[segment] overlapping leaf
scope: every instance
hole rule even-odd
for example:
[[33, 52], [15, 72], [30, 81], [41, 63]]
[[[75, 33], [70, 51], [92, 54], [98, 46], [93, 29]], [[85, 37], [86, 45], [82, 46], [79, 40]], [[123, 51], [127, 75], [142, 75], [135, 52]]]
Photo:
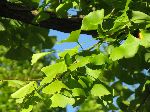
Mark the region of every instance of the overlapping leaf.
[[150, 31], [142, 30], [141, 33], [142, 38], [141, 39], [140, 45], [144, 46], [145, 48], [149, 48], [150, 46]]
[[[88, 57], [80, 57], [78, 58], [76, 63], [71, 64], [69, 68], [72, 72], [73, 71], [79, 67], [82, 67], [89, 63], [89, 59], [91, 59], [87, 56]], [[80, 58], [80, 59], [79, 60], [79, 58]]]
[[71, 105], [75, 103], [75, 99], [74, 98], [70, 98], [60, 94], [56, 94], [51, 97], [52, 103], [51, 107], [63, 107], [63, 108], [67, 106], [69, 103]]
[[57, 92], [58, 94], [62, 88], [67, 88], [67, 86], [66, 86], [60, 81], [57, 80], [53, 82], [44, 88], [43, 88], [42, 92], [48, 94], [53, 94]]
[[49, 52], [45, 52], [43, 53], [39, 53], [33, 54], [31, 62], [31, 65], [35, 64], [39, 59], [51, 53]]
[[142, 12], [138, 11], [132, 11], [132, 19], [131, 20], [135, 23], [141, 23], [146, 22], [150, 23], [150, 16]]
[[80, 35], [81, 30], [79, 29], [80, 30], [72, 31], [70, 35], [67, 39], [61, 41], [61, 43], [68, 42], [78, 42], [78, 39]]
[[103, 22], [104, 14], [104, 9], [102, 9], [100, 10], [94, 11], [90, 13], [86, 16], [84, 17], [82, 23], [81, 30], [95, 30], [99, 27], [97, 26]]
[[72, 91], [72, 95], [75, 96], [85, 96], [85, 93], [83, 89], [79, 88], [74, 88]]
[[12, 98], [22, 98], [26, 96], [28, 94], [29, 94], [37, 88], [37, 83], [34, 81], [31, 82], [25, 86], [21, 88], [10, 96], [12, 96]]
[[91, 93], [93, 96], [97, 96], [101, 97], [102, 96], [111, 94], [106, 87], [101, 84], [95, 84], [92, 89], [91, 92]]
[[58, 53], [59, 57], [65, 57], [66, 54], [69, 54], [71, 56], [76, 55], [74, 54], [78, 53], [79, 46], [77, 46], [71, 49], [66, 49], [65, 51]]
[[[47, 75], [45, 76], [55, 75], [59, 73], [62, 73], [66, 71], [67, 69], [66, 65], [64, 61], [61, 62], [47, 66], [42, 68], [41, 71], [45, 73]], [[58, 68], [59, 68], [59, 69], [58, 70]]]
[[90, 60], [90, 62], [94, 64], [95, 65], [100, 65], [104, 64], [107, 60], [107, 56], [105, 56], [105, 55], [101, 53], [97, 55], [93, 55]]
[[120, 46], [113, 49], [110, 55], [110, 59], [114, 60], [113, 61], [121, 59], [124, 57], [127, 58], [133, 57], [137, 52], [139, 47], [140, 41], [140, 40], [136, 38], [130, 34], [129, 33], [127, 40], [125, 40], [125, 42]]

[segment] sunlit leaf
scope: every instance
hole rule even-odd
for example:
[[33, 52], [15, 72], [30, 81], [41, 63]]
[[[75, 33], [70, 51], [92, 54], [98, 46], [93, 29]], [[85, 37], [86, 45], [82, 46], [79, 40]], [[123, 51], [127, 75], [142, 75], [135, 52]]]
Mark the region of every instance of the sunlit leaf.
[[[65, 72], [67, 69], [67, 67], [64, 61], [61, 62], [47, 66], [42, 68], [41, 71], [45, 73], [47, 75], [45, 76], [55, 75], [56, 74]], [[59, 69], [58, 70], [58, 68], [59, 68]]]
[[131, 20], [135, 23], [149, 22], [150, 24], [150, 16], [142, 12], [138, 11], [132, 11], [132, 19]]
[[96, 30], [98, 28], [98, 24], [101, 24], [103, 22], [104, 14], [104, 9], [99, 10], [95, 11], [89, 13], [88, 15], [84, 17], [82, 23], [81, 30]]
[[73, 71], [79, 67], [82, 67], [89, 63], [89, 57], [88, 56], [86, 57], [80, 57], [80, 60], [78, 57], [77, 61], [78, 59], [79, 61], [78, 60], [77, 62], [70, 65], [69, 68], [72, 72]]
[[110, 59], [114, 60], [113, 61], [121, 59], [124, 57], [127, 58], [133, 57], [137, 52], [139, 47], [139, 44], [140, 40], [136, 38], [130, 34], [129, 33], [127, 40], [125, 40], [125, 42], [120, 46], [113, 49], [110, 55]]
[[111, 94], [106, 87], [101, 84], [95, 84], [92, 89], [91, 92], [91, 93], [93, 96], [97, 96], [101, 97], [102, 96]]
[[67, 106], [69, 103], [71, 105], [75, 103], [75, 99], [74, 98], [70, 98], [60, 94], [55, 94], [51, 97], [52, 103], [51, 107], [63, 107], [63, 108]]
[[100, 76], [101, 70], [93, 70], [87, 67], [86, 68], [86, 73], [90, 76], [96, 79]]
[[149, 48], [150, 46], [150, 31], [148, 31], [142, 30], [141, 33], [142, 36], [140, 44], [146, 48]]
[[58, 74], [51, 74], [48, 76], [43, 78], [43, 79], [40, 83], [40, 85], [45, 85], [43, 84], [51, 83], [56, 76]]
[[70, 35], [67, 39], [61, 41], [61, 43], [68, 42], [78, 42], [78, 39], [80, 35], [81, 30], [75, 30], [77, 31], [72, 31]]
[[31, 62], [31, 65], [35, 64], [39, 59], [51, 53], [49, 52], [45, 52], [43, 53], [39, 53], [33, 54]]
[[57, 54], [61, 57], [63, 57], [67, 54], [69, 54], [71, 56], [76, 55], [74, 54], [78, 53], [79, 46], [77, 46], [71, 49], [67, 49], [64, 51]]
[[62, 88], [68, 88], [60, 81], [57, 80], [53, 82], [44, 88], [43, 88], [42, 92], [48, 94], [53, 94], [57, 92], [58, 94]]
[[93, 56], [90, 60], [90, 62], [94, 64], [95, 65], [100, 65], [104, 64], [107, 60], [107, 57], [103, 54], [101, 53], [97, 55], [93, 55]]
[[22, 81], [18, 80], [8, 80], [8, 86], [15, 87], [17, 87], [24, 86], [26, 83]]
[[26, 109], [22, 109], [21, 112], [28, 112], [32, 111], [33, 107], [33, 105], [28, 105], [30, 106]]
[[34, 81], [31, 82], [25, 86], [19, 89], [19, 90], [12, 94], [11, 95], [12, 98], [22, 98], [26, 96], [28, 94], [29, 94], [37, 88], [37, 83]]
[[72, 91], [72, 95], [75, 96], [85, 96], [85, 93], [83, 89], [79, 88], [74, 88]]

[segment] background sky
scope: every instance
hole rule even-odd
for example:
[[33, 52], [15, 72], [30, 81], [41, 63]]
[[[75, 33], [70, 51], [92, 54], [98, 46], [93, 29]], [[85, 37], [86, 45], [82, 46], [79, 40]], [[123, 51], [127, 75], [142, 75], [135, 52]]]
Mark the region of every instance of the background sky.
[[[88, 48], [94, 44], [97, 43], [97, 40], [93, 39], [91, 35], [81, 34], [79, 38], [79, 42], [82, 46], [84, 50]], [[56, 44], [53, 48], [57, 51], [64, 51], [65, 49], [69, 49], [74, 47], [78, 45], [76, 42], [72, 42], [70, 43], [64, 43], [60, 44], [56, 43]], [[58, 31], [54, 30], [50, 30], [49, 35], [50, 36], [56, 36], [57, 38], [57, 42], [59, 42], [64, 39], [68, 38], [70, 34], [69, 33], [65, 33]], [[81, 48], [80, 49], [81, 51]]]

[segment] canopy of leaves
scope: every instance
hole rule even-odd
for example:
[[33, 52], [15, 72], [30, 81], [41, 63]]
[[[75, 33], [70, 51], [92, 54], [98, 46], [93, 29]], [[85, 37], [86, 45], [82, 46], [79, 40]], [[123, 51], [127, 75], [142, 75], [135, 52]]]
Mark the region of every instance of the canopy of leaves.
[[[2, 0], [0, 2], [2, 5], [1, 11], [9, 13], [5, 14], [0, 12], [0, 39], [1, 48], [0, 68], [3, 78], [15, 73], [19, 76], [30, 73], [28, 70], [31, 67], [31, 75], [36, 74], [41, 79], [37, 81], [28, 81], [28, 83], [23, 81], [19, 82], [15, 80], [11, 81], [1, 81], [2, 92], [7, 94], [6, 99], [11, 96], [10, 103], [14, 102], [19, 103], [19, 109], [13, 108], [9, 104], [8, 108], [13, 109], [17, 112], [19, 110], [27, 112], [34, 111], [63, 111], [68, 104], [75, 106], [80, 106], [79, 112], [106, 112], [111, 111], [134, 112], [149, 112], [150, 110], [149, 104], [150, 98], [150, 27], [150, 4], [149, 0], [124, 0], [120, 1], [114, 0], [45, 0], [42, 1], [36, 0], [28, 1], [30, 0]], [[70, 36], [59, 43], [71, 42], [75, 42], [79, 45], [74, 48], [63, 51], [58, 53], [59, 57], [56, 59], [51, 50], [46, 50], [52, 48], [56, 41], [56, 37], [54, 36], [48, 37], [49, 28], [66, 32], [70, 32]], [[90, 34], [99, 42], [89, 48], [83, 49], [81, 44], [78, 42], [81, 33]], [[6, 106], [5, 106], [0, 103], [0, 108], [3, 112], [7, 110]], [[11, 85], [16, 86], [10, 90], [6, 90], [3, 88]], [[77, 15], [69, 14], [69, 10], [74, 10]], [[42, 76], [38, 75], [39, 70], [41, 68]], [[11, 16], [9, 14], [15, 11], [16, 13]], [[37, 110], [35, 108], [40, 105], [42, 105]], [[55, 62], [50, 63], [54, 58]], [[50, 51], [48, 52], [42, 52], [40, 51]], [[34, 65], [32, 67], [28, 64]], [[16, 7], [12, 7], [13, 4]], [[18, 72], [19, 69], [22, 72]]]

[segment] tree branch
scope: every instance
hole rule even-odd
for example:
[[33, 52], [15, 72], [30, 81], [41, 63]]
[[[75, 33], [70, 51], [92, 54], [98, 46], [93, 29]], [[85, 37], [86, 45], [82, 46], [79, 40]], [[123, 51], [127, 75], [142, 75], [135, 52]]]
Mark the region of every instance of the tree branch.
[[[82, 22], [82, 18], [77, 17], [67, 18], [59, 18], [56, 16], [51, 16], [51, 15], [55, 15], [54, 13], [50, 13], [50, 17], [49, 19], [45, 20], [42, 21], [37, 24], [35, 23], [33, 23], [33, 21], [37, 14], [33, 13], [36, 10], [27, 8], [25, 6], [18, 4], [12, 3], [5, 1], [1, 0], [3, 1], [0, 1], [0, 16], [2, 17], [9, 18], [13, 19], [18, 20], [25, 23], [30, 24], [37, 26], [60, 31], [67, 33], [71, 33], [69, 32], [80, 29]], [[88, 34], [96, 36], [97, 34], [97, 32], [95, 31], [82, 31], [82, 33]]]

